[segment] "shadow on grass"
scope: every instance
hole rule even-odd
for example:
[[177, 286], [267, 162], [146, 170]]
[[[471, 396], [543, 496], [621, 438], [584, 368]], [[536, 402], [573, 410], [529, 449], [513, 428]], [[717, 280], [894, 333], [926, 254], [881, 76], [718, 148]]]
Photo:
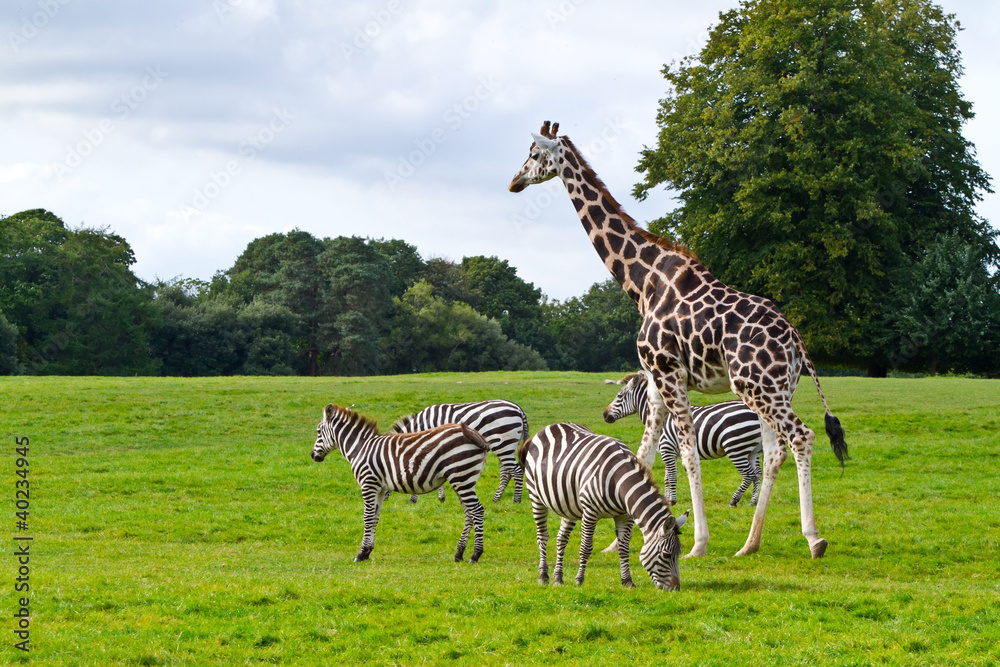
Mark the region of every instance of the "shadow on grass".
[[682, 590], [693, 590], [739, 592], [760, 591], [803, 591], [808, 587], [786, 582], [773, 582], [754, 579], [745, 579], [740, 581], [726, 580], [703, 580], [682, 583]]

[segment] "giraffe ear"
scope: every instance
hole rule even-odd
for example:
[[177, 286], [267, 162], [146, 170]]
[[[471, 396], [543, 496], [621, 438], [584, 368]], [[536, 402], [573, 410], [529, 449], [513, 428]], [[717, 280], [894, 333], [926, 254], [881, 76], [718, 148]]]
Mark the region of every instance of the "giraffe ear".
[[532, 137], [534, 141], [540, 148], [551, 151], [556, 147], [557, 141], [547, 138], [535, 133], [532, 133]]

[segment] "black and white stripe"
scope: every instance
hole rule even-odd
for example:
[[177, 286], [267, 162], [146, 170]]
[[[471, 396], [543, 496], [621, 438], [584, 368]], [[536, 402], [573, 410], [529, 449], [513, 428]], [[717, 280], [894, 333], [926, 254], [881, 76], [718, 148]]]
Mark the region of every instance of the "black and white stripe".
[[666, 500], [650, 477], [648, 471], [624, 444], [612, 438], [596, 434], [577, 424], [561, 423], [545, 427], [519, 448], [518, 457], [524, 469], [537, 530], [537, 540], [540, 554], [539, 583], [549, 583], [546, 554], [548, 539], [548, 511], [563, 517], [557, 537], [557, 555], [553, 583], [562, 584], [564, 553], [570, 534], [577, 522], [581, 522], [580, 566], [576, 579], [577, 584], [583, 584], [586, 565], [592, 550], [594, 529], [598, 520], [608, 518], [615, 520], [622, 582], [625, 586], [633, 586], [629, 564], [629, 543], [634, 524], [638, 525], [644, 536], [644, 544], [640, 553], [640, 561], [657, 587], [668, 590], [679, 589], [678, 557], [680, 552], [679, 529], [685, 518], [675, 522]]
[[465, 525], [455, 553], [455, 562], [462, 561], [470, 531], [475, 528], [475, 545], [470, 561], [475, 564], [483, 552], [483, 529], [484, 509], [475, 492], [475, 485], [484, 467], [488, 446], [484, 438], [473, 429], [463, 424], [452, 424], [410, 434], [379, 434], [377, 423], [347, 408], [331, 404], [324, 409], [322, 419], [317, 428], [317, 438], [311, 454], [314, 461], [321, 462], [334, 447], [343, 454], [361, 488], [364, 505], [364, 539], [355, 561], [367, 560], [374, 547], [374, 535], [383, 502], [389, 491], [422, 494], [438, 489], [447, 481], [459, 497], [465, 513]]
[[[461, 423], [471, 427], [484, 437], [500, 462], [500, 482], [492, 501], [499, 501], [512, 478], [514, 482], [513, 499], [515, 503], [521, 502], [523, 483], [523, 470], [517, 461], [516, 454], [517, 446], [529, 436], [526, 414], [517, 404], [504, 400], [487, 400], [478, 402], [439, 404], [429, 406], [418, 413], [401, 418], [391, 428], [392, 432], [405, 433], [428, 429], [451, 423]], [[439, 500], [444, 501], [444, 488], [439, 489]], [[410, 497], [413, 503], [417, 497]]]
[[[707, 460], [728, 457], [741, 475], [741, 484], [730, 500], [730, 505], [736, 507], [748, 488], [753, 485], [751, 505], [757, 504], [761, 475], [759, 457], [763, 450], [759, 417], [741, 401], [730, 401], [707, 406], [692, 406], [691, 411], [694, 427], [698, 455], [700, 459]], [[625, 384], [604, 412], [604, 419], [609, 423], [628, 415], [637, 413], [644, 424], [648, 415], [648, 375], [644, 371], [624, 377]], [[668, 413], [658, 445], [658, 450], [665, 466], [665, 490], [672, 505], [676, 502], [677, 459], [679, 455], [679, 439], [673, 419]]]

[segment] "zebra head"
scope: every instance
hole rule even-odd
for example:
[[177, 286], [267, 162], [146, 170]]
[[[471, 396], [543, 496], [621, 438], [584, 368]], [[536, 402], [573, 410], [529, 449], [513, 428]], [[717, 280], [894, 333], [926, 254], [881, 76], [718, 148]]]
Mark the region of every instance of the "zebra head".
[[313, 448], [311, 454], [312, 459], [316, 462], [322, 462], [330, 451], [338, 445], [333, 430], [333, 424], [332, 420], [335, 414], [334, 407], [331, 403], [324, 409], [322, 418], [317, 427], [317, 437]]
[[679, 555], [681, 550], [679, 536], [681, 526], [687, 521], [688, 512], [676, 520], [671, 514], [661, 527], [655, 531], [650, 539], [646, 540], [640, 552], [640, 562], [647, 571], [655, 585], [661, 589], [671, 591], [680, 589], [679, 566]]
[[612, 423], [616, 420], [635, 413], [639, 410], [640, 402], [646, 398], [646, 377], [643, 372], [626, 375], [622, 380], [624, 386], [620, 389], [612, 402], [608, 405], [603, 414], [606, 423]]

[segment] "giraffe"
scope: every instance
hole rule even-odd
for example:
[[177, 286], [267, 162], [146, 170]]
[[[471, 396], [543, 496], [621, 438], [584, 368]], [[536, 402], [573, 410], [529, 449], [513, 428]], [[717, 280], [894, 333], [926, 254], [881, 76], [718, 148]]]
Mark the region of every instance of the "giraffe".
[[567, 136], [557, 136], [558, 123], [545, 122], [530, 147], [529, 157], [508, 187], [514, 193], [557, 176], [562, 180], [588, 236], [605, 265], [639, 309], [643, 320], [636, 341], [641, 366], [652, 375], [649, 391], [651, 412], [637, 455], [648, 468], [653, 464], [656, 443], [668, 410], [676, 424], [683, 463], [689, 479], [694, 523], [694, 544], [689, 556], [705, 556], [709, 537], [688, 393], [689, 389], [716, 394], [730, 389], [761, 418], [764, 453], [764, 478], [747, 541], [736, 555], [752, 554], [759, 549], [768, 502], [778, 471], [788, 456], [784, 443], [791, 447], [798, 475], [801, 525], [813, 558], [823, 557], [828, 542], [819, 536], [813, 512], [810, 467], [815, 434], [793, 413], [790, 403], [804, 367], [811, 374], [825, 410], [825, 427], [835, 454], [843, 467], [847, 446], [839, 420], [831, 414], [813, 365], [799, 333], [769, 300], [734, 290], [717, 279], [683, 246], [640, 228], [613, 197]]

